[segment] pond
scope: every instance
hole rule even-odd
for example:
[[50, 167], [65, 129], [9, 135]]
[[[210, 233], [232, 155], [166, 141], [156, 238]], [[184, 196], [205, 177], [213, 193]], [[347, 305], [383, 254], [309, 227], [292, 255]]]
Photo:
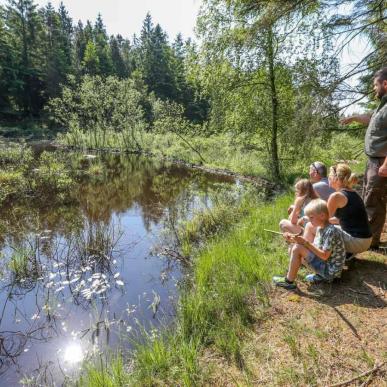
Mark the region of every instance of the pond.
[[[108, 348], [129, 347], [128, 337], [134, 332], [144, 330], [151, 334], [162, 324], [166, 324], [173, 319], [180, 283], [189, 270], [179, 261], [170, 257], [161, 246], [169, 246], [172, 250], [176, 243], [174, 235], [178, 223], [191, 217], [195, 211], [211, 207], [218, 192], [236, 186], [233, 178], [216, 176], [139, 156], [128, 155], [82, 156], [84, 169], [96, 159], [104, 167], [92, 177], [80, 178], [71, 194], [71, 200], [64, 201], [49, 195], [44, 200], [26, 199], [20, 203], [10, 203], [0, 214], [0, 219], [6, 225], [1, 227], [0, 303], [0, 386], [14, 386], [34, 380], [44, 385], [58, 385], [76, 373], [84, 359]], [[80, 154], [69, 154], [68, 157], [80, 158]]]

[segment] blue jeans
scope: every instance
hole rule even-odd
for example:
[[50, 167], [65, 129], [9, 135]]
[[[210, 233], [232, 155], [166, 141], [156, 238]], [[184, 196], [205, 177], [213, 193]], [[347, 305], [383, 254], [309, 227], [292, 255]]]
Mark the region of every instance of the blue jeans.
[[320, 258], [314, 254], [310, 252], [309, 253], [305, 258], [305, 262], [308, 267], [314, 272], [319, 275], [325, 280], [328, 281], [332, 281], [335, 277], [335, 276], [329, 273], [328, 263]]

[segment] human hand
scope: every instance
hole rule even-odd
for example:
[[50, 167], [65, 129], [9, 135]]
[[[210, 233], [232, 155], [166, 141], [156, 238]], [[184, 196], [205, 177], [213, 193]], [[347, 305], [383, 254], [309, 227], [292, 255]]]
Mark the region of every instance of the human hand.
[[353, 117], [343, 117], [345, 118], [341, 118], [339, 122], [340, 122], [341, 125], [347, 125], [353, 122]]
[[294, 205], [290, 205], [287, 210], [288, 215], [290, 215], [293, 211], [295, 206]]
[[295, 236], [292, 238], [296, 241], [295, 242], [301, 245], [305, 245], [307, 242], [307, 241], [304, 237], [296, 235], [297, 236]]
[[286, 241], [290, 243], [295, 243], [294, 239], [294, 235], [288, 232], [284, 232], [286, 233], [283, 233], [283, 236]]
[[382, 164], [378, 170], [378, 175], [382, 177], [387, 177], [387, 165]]
[[298, 219], [297, 224], [298, 225], [302, 227], [303, 225], [304, 227], [305, 222], [303, 217], [302, 217]]

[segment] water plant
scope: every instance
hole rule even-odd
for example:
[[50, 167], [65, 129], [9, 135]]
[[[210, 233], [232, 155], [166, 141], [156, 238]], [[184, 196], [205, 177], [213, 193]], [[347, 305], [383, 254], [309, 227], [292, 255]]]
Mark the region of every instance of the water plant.
[[31, 250], [22, 247], [20, 248], [15, 248], [11, 257], [8, 264], [9, 269], [11, 270], [17, 282], [19, 282], [31, 276], [32, 272], [36, 269], [34, 252]]

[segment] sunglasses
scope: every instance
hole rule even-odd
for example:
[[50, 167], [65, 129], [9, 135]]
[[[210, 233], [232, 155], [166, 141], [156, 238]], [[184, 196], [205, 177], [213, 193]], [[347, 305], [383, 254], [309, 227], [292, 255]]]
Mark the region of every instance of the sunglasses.
[[316, 173], [320, 173], [319, 169], [318, 168], [314, 162], [311, 164], [311, 168], [313, 168]]
[[336, 178], [337, 174], [337, 168], [336, 170], [337, 167], [336, 166], [332, 166], [331, 169], [332, 172], [333, 170], [333, 174]]

